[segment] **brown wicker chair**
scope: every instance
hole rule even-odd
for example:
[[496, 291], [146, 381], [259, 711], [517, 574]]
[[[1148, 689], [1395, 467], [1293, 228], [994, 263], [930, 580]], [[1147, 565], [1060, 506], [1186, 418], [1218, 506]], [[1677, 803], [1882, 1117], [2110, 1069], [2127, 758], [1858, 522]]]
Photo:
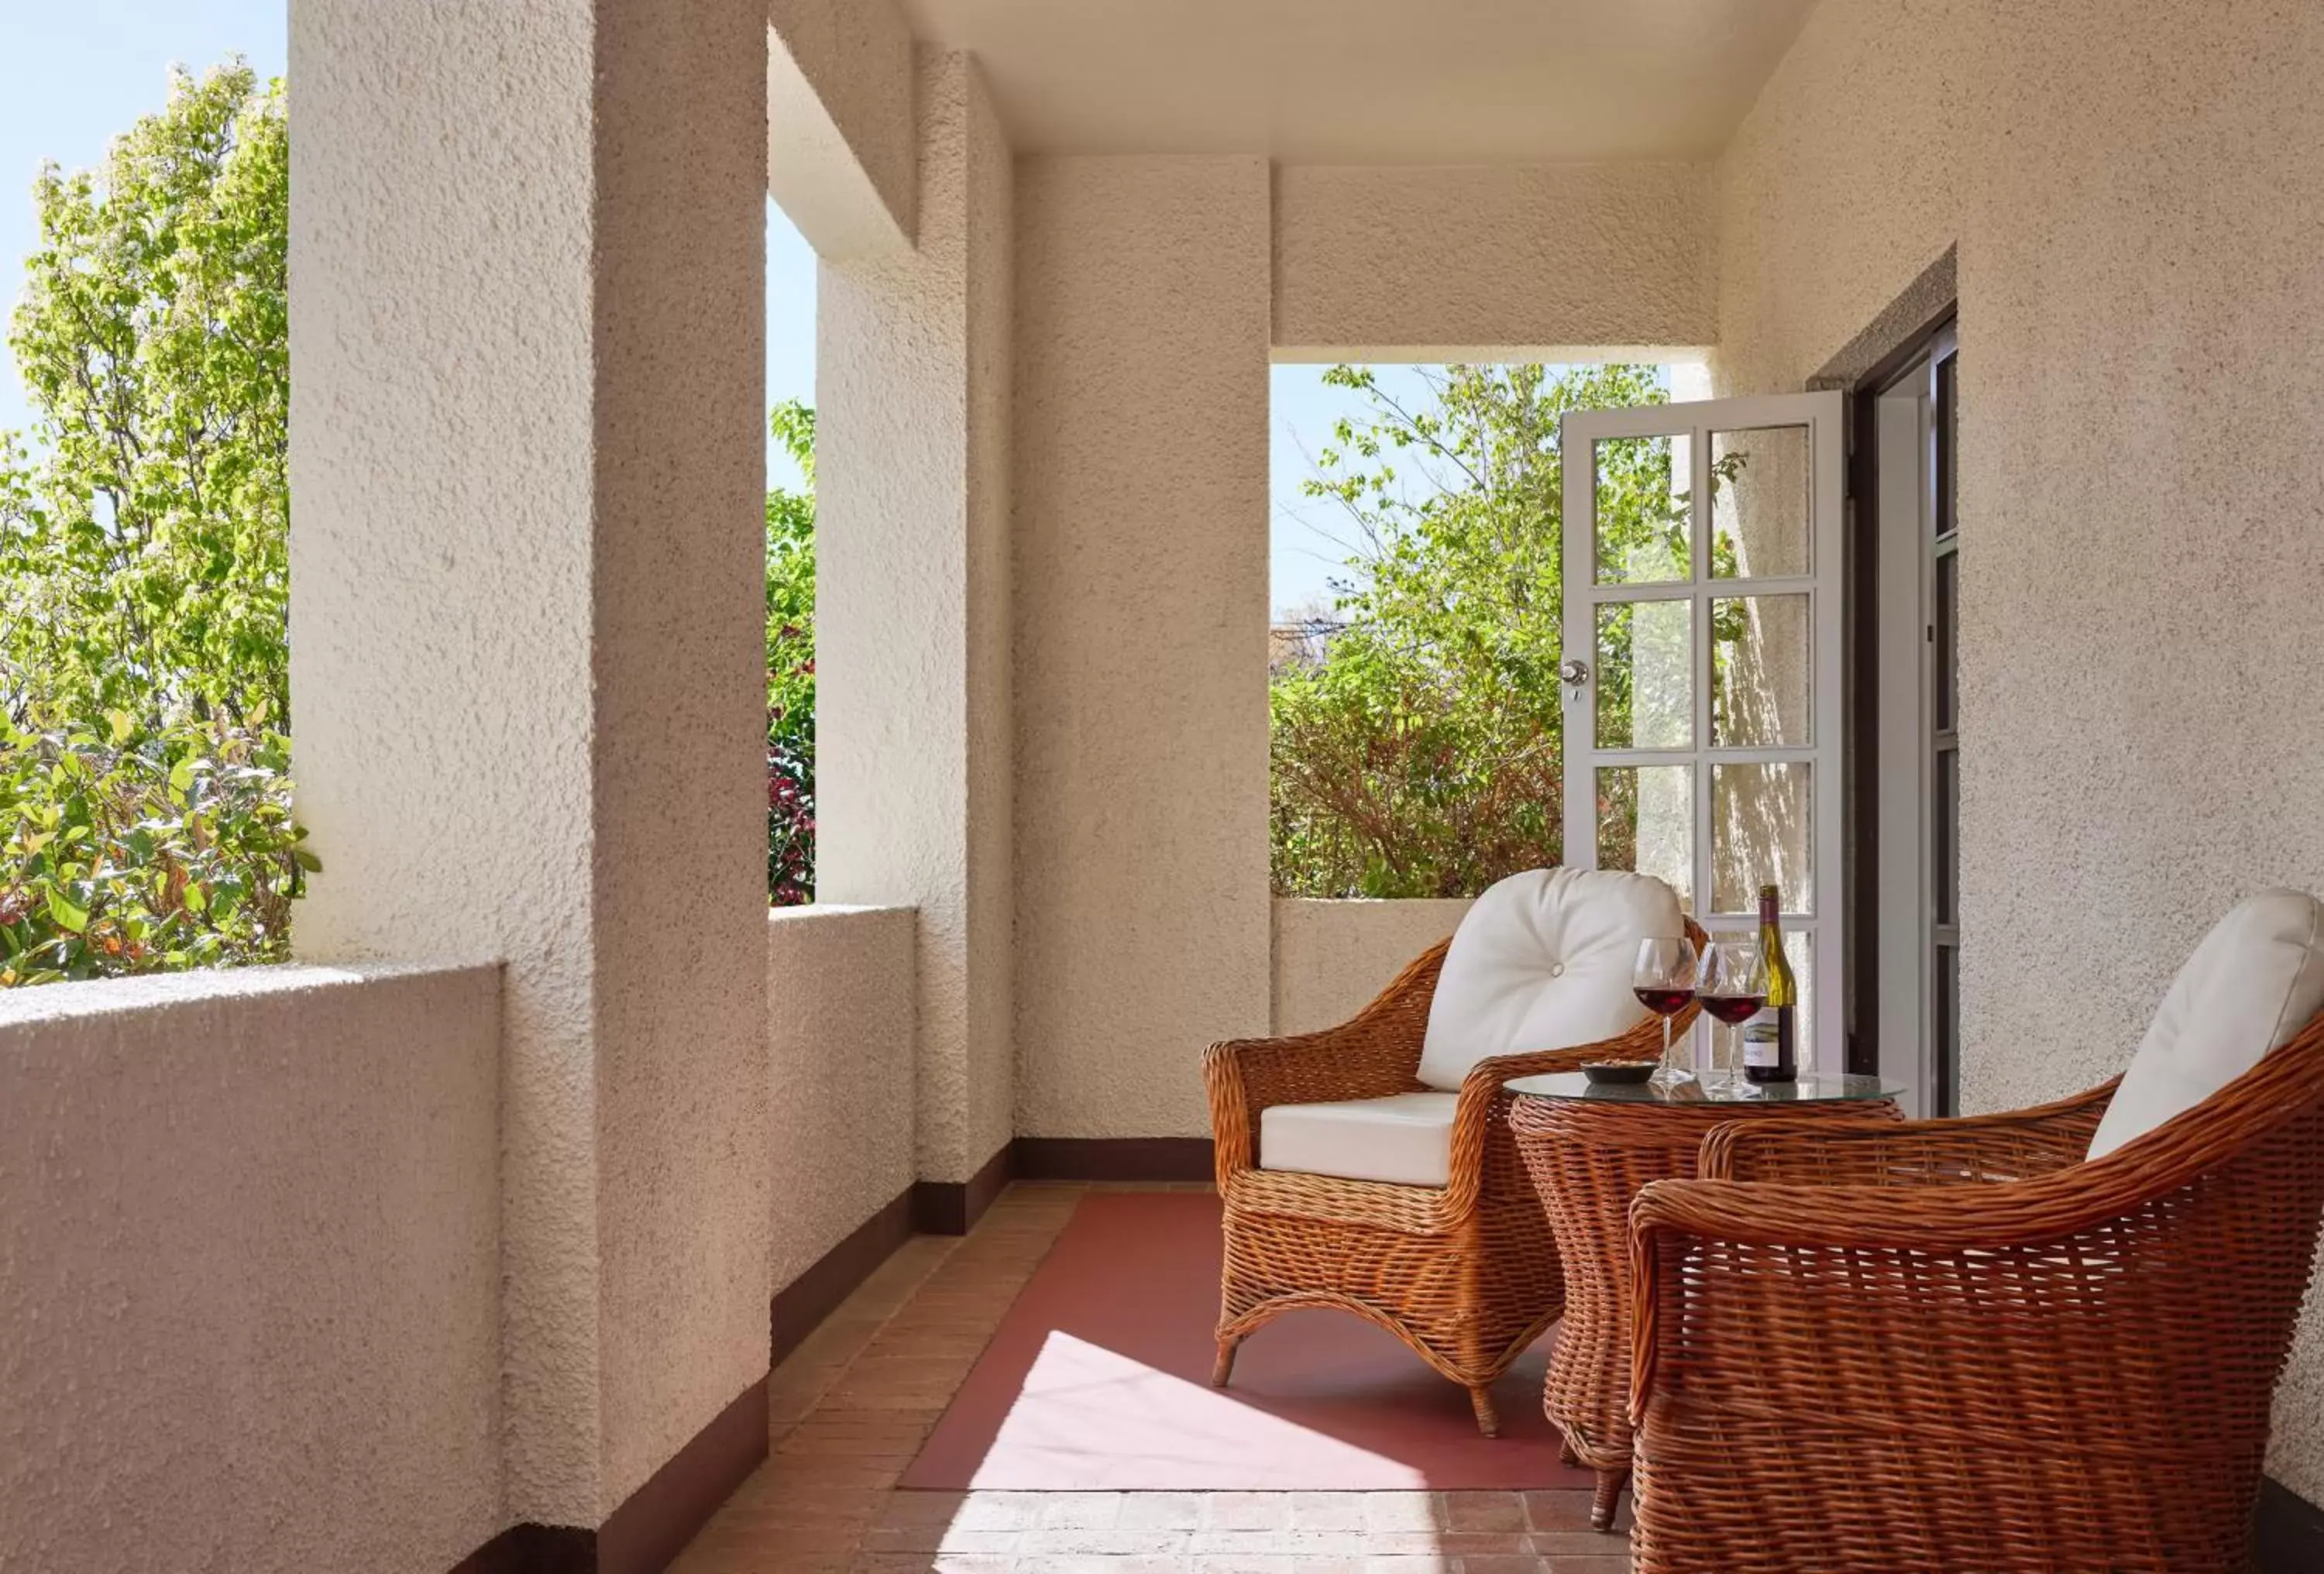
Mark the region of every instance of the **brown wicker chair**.
[[2272, 1400], [2310, 1275], [2324, 1195], [2324, 1015], [2217, 1094], [2099, 1159], [2083, 1155], [2116, 1084], [2017, 1114], [1908, 1124], [1759, 1122], [1721, 1126], [1702, 1145], [1700, 1179], [1649, 1184], [1634, 1203], [1637, 1567], [1643, 1570], [2245, 1569]]
[[[1660, 1054], [1662, 1026], [1655, 1017], [1600, 1044], [1493, 1057], [1476, 1063], [1458, 1092], [1449, 1183], [1442, 1190], [1257, 1168], [1260, 1111], [1274, 1105], [1383, 1097], [1422, 1089], [1416, 1075], [1434, 991], [1450, 940], [1430, 947], [1349, 1023], [1307, 1035], [1213, 1045], [1203, 1061], [1215, 1139], [1217, 1186], [1224, 1206], [1225, 1252], [1214, 1384], [1226, 1385], [1240, 1341], [1277, 1314], [1300, 1307], [1334, 1307], [1370, 1320], [1396, 1334], [1437, 1371], [1469, 1390], [1480, 1431], [1498, 1433], [1489, 1386], [1563, 1312], [1563, 1281], [1547, 1218], [1517, 1154], [1508, 1124], [1508, 1080], [1609, 1059], [1652, 1059]], [[1681, 1033], [1696, 1012], [1691, 1005], [1673, 1024]]]

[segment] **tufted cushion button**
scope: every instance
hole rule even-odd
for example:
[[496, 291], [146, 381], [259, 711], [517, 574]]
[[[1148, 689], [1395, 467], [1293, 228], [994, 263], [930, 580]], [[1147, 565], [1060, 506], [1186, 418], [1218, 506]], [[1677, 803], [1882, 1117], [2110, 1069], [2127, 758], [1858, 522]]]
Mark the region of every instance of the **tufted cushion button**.
[[1549, 976], [1554, 978], [1563, 976], [1564, 967], [1563, 963], [1553, 963], [1549, 969]]

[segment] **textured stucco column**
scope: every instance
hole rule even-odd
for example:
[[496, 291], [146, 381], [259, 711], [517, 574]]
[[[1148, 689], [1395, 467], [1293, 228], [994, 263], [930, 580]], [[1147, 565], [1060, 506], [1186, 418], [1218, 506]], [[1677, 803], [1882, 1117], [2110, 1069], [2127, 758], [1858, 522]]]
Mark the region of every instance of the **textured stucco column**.
[[763, 837], [763, 10], [732, 0], [446, 5], [431, 0], [301, 0], [292, 13], [292, 646], [298, 805], [325, 867], [298, 919], [305, 960], [497, 954], [508, 960], [502, 1071], [503, 1487], [509, 1519], [593, 1526], [765, 1373], [768, 1354]]
[[1010, 157], [977, 69], [967, 55], [921, 50], [917, 60], [918, 232], [914, 252], [825, 261], [819, 273], [817, 353], [818, 448], [818, 900], [909, 905], [919, 908], [918, 1160], [920, 1179], [964, 1182], [1011, 1137], [1009, 457], [1011, 210]]
[[1019, 1131], [1032, 1137], [1206, 1136], [1199, 1055], [1210, 1041], [1266, 1032], [1270, 1014], [1267, 687], [1269, 178], [1264, 160], [1240, 157], [1035, 157], [1019, 161], [1017, 189], [1018, 363], [1015, 400]]

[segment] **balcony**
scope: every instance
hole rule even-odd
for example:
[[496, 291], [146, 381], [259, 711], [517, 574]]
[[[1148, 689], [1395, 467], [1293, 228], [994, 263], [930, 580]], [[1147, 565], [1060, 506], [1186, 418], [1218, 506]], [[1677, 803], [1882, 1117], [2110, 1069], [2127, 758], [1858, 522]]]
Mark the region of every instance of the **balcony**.
[[[1939, 324], [1958, 331], [1958, 920], [1925, 980], [1967, 1112], [2035, 1106], [2120, 1072], [2180, 960], [2232, 900], [2264, 885], [2324, 889], [2324, 710], [2307, 652], [2324, 592], [2320, 329], [2324, 35], [2293, 7], [1849, 0], [1434, 6], [838, 0], [455, 7], [415, 0], [300, 0], [291, 19], [291, 684], [300, 814], [323, 861], [286, 967], [0, 993], [0, 1566], [30, 1570], [1038, 1569], [1505, 1570], [1626, 1568], [1576, 1484], [1287, 1489], [899, 1486], [1077, 1205], [1211, 1175], [1204, 1046], [1340, 1020], [1458, 920], [1462, 903], [1277, 900], [1268, 879], [1268, 397], [1271, 361], [1628, 358], [1700, 362], [1720, 399], [1844, 393], [1859, 420]], [[769, 914], [763, 884], [763, 217], [770, 194], [819, 254], [819, 905]], [[1859, 984], [1886, 884], [1876, 799], [1936, 778], [1880, 768], [1875, 696], [1849, 688], [1822, 929]], [[2314, 1567], [2324, 1487], [2324, 1314], [2311, 1293], [2277, 1396], [2255, 1545], [2261, 1568]], [[1832, 564], [1854, 640], [1922, 631]], [[1781, 1505], [1734, 1566], [1786, 1567]]]

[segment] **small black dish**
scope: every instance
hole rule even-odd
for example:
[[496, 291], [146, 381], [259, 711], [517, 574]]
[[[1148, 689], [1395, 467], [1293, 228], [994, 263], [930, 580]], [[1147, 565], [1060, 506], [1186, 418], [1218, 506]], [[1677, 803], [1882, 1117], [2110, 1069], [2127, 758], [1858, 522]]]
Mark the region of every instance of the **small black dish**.
[[1646, 1082], [1655, 1070], [1657, 1063], [1649, 1061], [1637, 1062], [1600, 1063], [1585, 1064], [1582, 1069], [1590, 1082], [1606, 1084], [1635, 1084]]

